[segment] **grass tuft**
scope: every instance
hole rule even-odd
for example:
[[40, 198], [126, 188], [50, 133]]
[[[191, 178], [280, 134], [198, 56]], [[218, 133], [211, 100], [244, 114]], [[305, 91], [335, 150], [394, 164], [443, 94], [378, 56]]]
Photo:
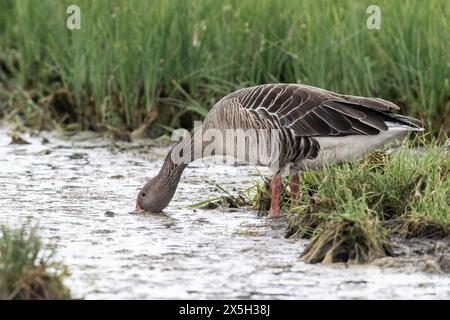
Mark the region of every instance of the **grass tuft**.
[[27, 232], [25, 227], [15, 230], [2, 226], [0, 237], [0, 299], [11, 299], [15, 300], [32, 299], [66, 299], [70, 298], [70, 290], [64, 285], [63, 280], [68, 274], [67, 268], [54, 259], [55, 247], [44, 246], [36, 234], [37, 228], [32, 228]]
[[[289, 222], [287, 236], [312, 239], [302, 256], [307, 262], [367, 262], [390, 253], [389, 237], [394, 234], [402, 237], [435, 238], [443, 238], [450, 235], [450, 159], [449, 154], [450, 140], [446, 137], [439, 137], [427, 142], [427, 138], [422, 136], [410, 141], [405, 139], [399, 147], [386, 146], [381, 149], [371, 152], [359, 160], [301, 173], [299, 194], [296, 199], [287, 188], [289, 177], [283, 180], [283, 210], [288, 212]], [[261, 203], [266, 204], [265, 211], [270, 205], [270, 185], [266, 179], [262, 179], [251, 190], [250, 203], [254, 208], [261, 209]], [[447, 141], [440, 145], [438, 141]]]
[[334, 221], [326, 224], [323, 230], [314, 237], [305, 249], [301, 255], [304, 261], [310, 263], [334, 263], [338, 262], [353, 263], [366, 263], [378, 258], [388, 255], [392, 255], [392, 251], [388, 239], [384, 236], [380, 225], [372, 219], [367, 219], [362, 221], [352, 220], [346, 217], [342, 217]]

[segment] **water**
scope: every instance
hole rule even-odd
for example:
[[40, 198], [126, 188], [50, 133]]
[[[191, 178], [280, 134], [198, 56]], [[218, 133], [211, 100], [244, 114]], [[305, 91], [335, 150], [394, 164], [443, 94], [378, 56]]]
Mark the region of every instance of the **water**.
[[[283, 219], [273, 220], [258, 216], [250, 210], [215, 210], [187, 209], [187, 205], [206, 199], [210, 195], [224, 194], [214, 188], [216, 182], [228, 190], [243, 189], [255, 178], [256, 168], [249, 166], [233, 166], [205, 161], [196, 162], [187, 168], [172, 202], [162, 215], [137, 215], [129, 214], [133, 209], [138, 188], [157, 172], [167, 148], [153, 148], [145, 155], [125, 151], [117, 152], [111, 142], [82, 134], [66, 139], [47, 134], [50, 144], [41, 144], [42, 137], [26, 137], [31, 145], [12, 145], [4, 127], [0, 132], [0, 223], [13, 227], [28, 221], [32, 225], [38, 222], [41, 229], [40, 234], [44, 240], [59, 243], [58, 257], [68, 265], [72, 274], [66, 282], [75, 297], [98, 299], [220, 298], [303, 299], [418, 299], [450, 298], [450, 276], [377, 267], [373, 265], [350, 267], [339, 265], [330, 266], [305, 264], [298, 258], [307, 242], [300, 240], [288, 240], [284, 238], [286, 223]], [[112, 216], [105, 215], [106, 210], [114, 212]]]

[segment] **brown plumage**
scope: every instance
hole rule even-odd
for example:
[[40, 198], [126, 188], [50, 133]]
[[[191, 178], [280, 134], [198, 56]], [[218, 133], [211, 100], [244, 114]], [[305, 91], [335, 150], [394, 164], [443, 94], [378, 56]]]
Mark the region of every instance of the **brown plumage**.
[[[279, 176], [287, 169], [295, 176], [299, 170], [311, 169], [319, 167], [327, 163], [335, 163], [359, 156], [371, 149], [400, 137], [412, 130], [417, 131], [422, 130], [420, 120], [392, 113], [400, 108], [392, 103], [382, 99], [345, 95], [310, 86], [294, 84], [266, 84], [238, 90], [226, 96], [215, 104], [208, 114], [202, 126], [202, 130], [217, 129], [224, 132], [228, 129], [264, 129], [269, 131], [276, 129], [279, 133], [276, 168], [274, 168], [275, 178], [272, 183], [273, 199], [279, 199]], [[137, 198], [136, 210], [161, 211], [171, 200], [183, 171], [188, 163], [203, 155], [197, 156], [191, 155], [186, 161], [178, 163], [173, 161], [172, 154], [178, 154], [187, 147], [193, 150], [195, 139], [185, 139], [174, 146], [167, 157], [159, 174], [143, 187]], [[279, 215], [279, 203], [272, 202], [270, 214], [274, 216]], [[271, 137], [260, 134], [255, 138], [259, 141], [271, 142]], [[196, 131], [190, 136], [200, 138], [201, 131]], [[232, 154], [227, 150], [220, 154], [234, 155], [235, 149]], [[208, 147], [208, 142], [201, 145], [202, 150]]]
[[289, 84], [267, 84], [239, 90], [224, 97], [218, 104], [229, 104], [235, 100], [243, 108], [257, 111], [262, 110], [267, 116], [279, 121], [284, 128], [292, 129], [297, 134], [303, 136], [322, 136], [326, 135], [337, 136], [356, 134], [376, 134], [381, 130], [387, 130], [387, 126], [384, 121], [392, 121], [416, 128], [420, 128], [420, 122], [412, 118], [400, 118], [393, 114], [392, 110], [399, 110], [398, 106], [388, 101], [378, 98], [369, 98], [338, 94], [333, 92], [305, 85]]

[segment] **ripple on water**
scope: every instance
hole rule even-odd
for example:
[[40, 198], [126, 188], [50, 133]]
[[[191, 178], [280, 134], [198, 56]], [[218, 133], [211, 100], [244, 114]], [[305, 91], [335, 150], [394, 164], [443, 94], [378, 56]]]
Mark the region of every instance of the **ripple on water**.
[[203, 200], [210, 194], [221, 194], [214, 185], [218, 183], [227, 190], [237, 190], [248, 185], [258, 172], [251, 166], [212, 165], [201, 161], [187, 168], [173, 202], [169, 206], [164, 215], [143, 215], [129, 214], [133, 209], [137, 190], [152, 176], [156, 174], [167, 148], [154, 148], [151, 155], [142, 156], [124, 152], [111, 152], [112, 144], [93, 135], [84, 133], [65, 140], [49, 134], [50, 142], [43, 145], [40, 137], [25, 137], [32, 144], [24, 146], [10, 145], [6, 129], [0, 129], [0, 185], [2, 192], [0, 199], [0, 222], [12, 226], [18, 226], [26, 222], [33, 224], [39, 222], [42, 238], [58, 242], [60, 258], [69, 265], [72, 275], [67, 282], [76, 296], [104, 299], [121, 298], [256, 298], [260, 299], [321, 298], [450, 298], [450, 280], [447, 276], [421, 273], [403, 273], [399, 270], [382, 269], [373, 266], [347, 268], [343, 266], [306, 265], [298, 259], [305, 245], [305, 241], [292, 241], [284, 238], [286, 219], [267, 220], [247, 210], [187, 209], [187, 205]]

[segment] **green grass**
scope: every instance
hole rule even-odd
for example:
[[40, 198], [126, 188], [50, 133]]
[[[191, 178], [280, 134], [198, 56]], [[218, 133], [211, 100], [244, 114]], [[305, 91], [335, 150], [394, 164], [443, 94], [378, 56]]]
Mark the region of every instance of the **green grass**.
[[[312, 239], [302, 254], [306, 262], [346, 262], [363, 263], [392, 253], [390, 237], [394, 235], [407, 238], [442, 238], [450, 235], [450, 157], [449, 153], [450, 139], [443, 137], [446, 143], [442, 144], [437, 143], [438, 138], [426, 142], [427, 138], [423, 136], [410, 141], [406, 139], [395, 153], [389, 146], [369, 153], [359, 160], [300, 173], [300, 191], [297, 197], [293, 196], [288, 187], [289, 178], [283, 179], [282, 196], [282, 210], [288, 213], [289, 223], [288, 236]], [[235, 198], [260, 212], [266, 212], [270, 206], [270, 184], [266, 178], [262, 178]], [[219, 196], [209, 201], [224, 202]]]
[[2, 226], [0, 232], [0, 299], [65, 299], [70, 298], [70, 291], [63, 283], [63, 279], [68, 275], [67, 268], [54, 259], [55, 249], [53, 246], [44, 246], [36, 234], [37, 230], [35, 227], [28, 231], [23, 227], [19, 229], [12, 229]]
[[169, 127], [190, 126], [193, 119], [202, 117], [221, 96], [239, 87], [268, 82], [299, 82], [351, 94], [383, 97], [400, 104], [403, 113], [423, 118], [431, 130], [449, 126], [450, 3], [444, 0], [378, 1], [382, 16], [382, 30], [366, 29], [366, 7], [372, 3], [361, 1], [294, 0], [276, 1], [269, 0], [225, 1], [141, 1], [137, 0], [115, 1], [77, 1], [81, 9], [81, 30], [68, 31], [65, 26], [66, 7], [74, 1], [41, 0], [0, 1], [0, 64], [3, 74], [0, 78], [0, 100], [5, 110], [0, 111], [6, 119], [40, 127], [63, 125], [67, 128], [104, 130], [132, 130], [143, 126], [148, 134], [160, 134]]
[[[313, 239], [304, 253], [306, 260], [312, 262], [324, 261], [327, 254], [335, 257], [331, 261], [338, 261], [343, 258], [336, 255], [340, 252], [353, 252], [363, 246], [357, 260], [365, 262], [389, 253], [389, 236], [393, 234], [409, 237], [441, 238], [450, 235], [450, 174], [449, 140], [441, 146], [434, 141], [426, 143], [419, 138], [412, 142], [405, 141], [398, 152], [388, 152], [387, 149], [371, 152], [359, 161], [302, 173], [299, 199], [291, 199], [290, 233]], [[335, 239], [348, 240], [343, 249]], [[422, 145], [419, 151], [409, 148], [414, 144]], [[324, 243], [328, 243], [329, 250], [323, 251]], [[344, 261], [351, 259], [346, 255]]]

